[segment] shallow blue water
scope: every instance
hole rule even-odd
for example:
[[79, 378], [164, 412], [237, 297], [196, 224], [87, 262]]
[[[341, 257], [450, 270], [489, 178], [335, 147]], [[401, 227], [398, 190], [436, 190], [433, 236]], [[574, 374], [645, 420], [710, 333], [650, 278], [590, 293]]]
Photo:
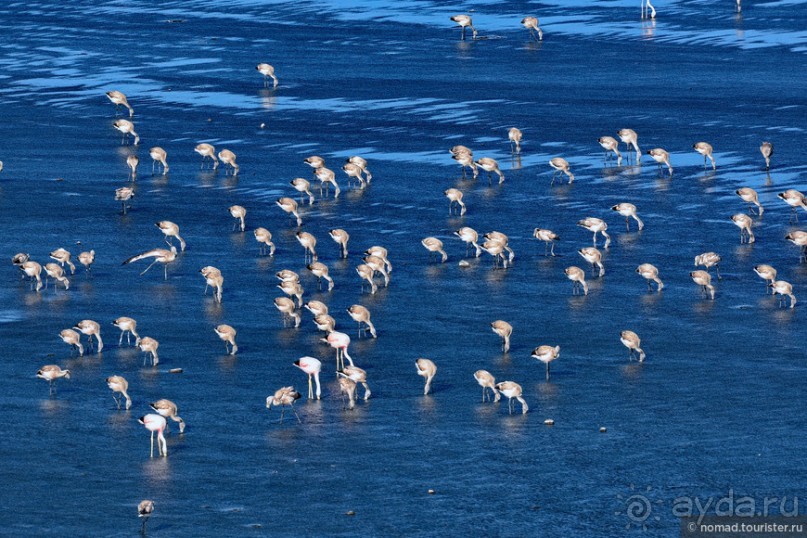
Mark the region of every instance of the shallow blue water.
[[[93, 274], [72, 276], [70, 290], [32, 292], [9, 262], [0, 272], [0, 338], [6, 355], [0, 366], [3, 527], [15, 535], [129, 536], [137, 533], [136, 503], [151, 497], [158, 507], [148, 527], [152, 535], [433, 535], [670, 536], [676, 532], [675, 498], [800, 496], [804, 489], [805, 308], [779, 309], [751, 267], [771, 263], [802, 299], [807, 288], [807, 267], [784, 235], [807, 224], [788, 225], [789, 209], [775, 194], [790, 187], [805, 191], [805, 65], [807, 14], [803, 2], [747, 2], [739, 18], [732, 2], [659, 2], [657, 23], [641, 22], [637, 2], [477, 2], [474, 20], [484, 40], [461, 43], [448, 18], [468, 7], [430, 2], [165, 2], [158, 8], [119, 2], [22, 2], [0, 6], [0, 161], [0, 251], [7, 260], [22, 250], [44, 265], [51, 249], [96, 250]], [[374, 398], [345, 413], [333, 374], [333, 357], [305, 312], [301, 329], [285, 329], [271, 299], [281, 294], [273, 273], [285, 267], [300, 272], [307, 299], [326, 301], [339, 327], [355, 337], [349, 352], [368, 373]], [[312, 174], [303, 158], [321, 154], [337, 175], [344, 194], [302, 207], [303, 228], [317, 236], [320, 257], [337, 283], [333, 293], [318, 292], [290, 221], [273, 200], [295, 194], [287, 182]], [[305, 376], [291, 364], [304, 354], [323, 358], [324, 400], [297, 403], [304, 424], [276, 424], [278, 412], [265, 410], [265, 397], [284, 384], [305, 389]], [[614, 243], [604, 254], [606, 276], [589, 279], [589, 296], [573, 296], [563, 268], [587, 265], [574, 251], [591, 244], [591, 235], [574, 224], [588, 215], [606, 219]], [[674, 176], [661, 176], [647, 155], [641, 167], [604, 165], [597, 138], [627, 126], [637, 130], [641, 148], [664, 147], [672, 154]], [[495, 270], [489, 255], [458, 267], [466, 248], [450, 234], [461, 226], [506, 232], [517, 255], [512, 269]], [[136, 420], [156, 398], [172, 398], [189, 427], [181, 437], [172, 426], [166, 459], [148, 457], [148, 433]], [[154, 221], [177, 221], [189, 246], [164, 281], [158, 267], [140, 277], [145, 262], [120, 267], [124, 258], [164, 244]], [[505, 404], [482, 404], [472, 373], [480, 368], [522, 384], [531, 412], [508, 417]], [[457, 143], [500, 161], [507, 180], [502, 186], [463, 180], [447, 149]], [[394, 268], [391, 285], [373, 296], [363, 291], [353, 268], [369, 245], [387, 246]], [[106, 345], [103, 354], [73, 358], [57, 333], [83, 319], [100, 321]], [[134, 348], [118, 347], [113, 318], [136, 317], [140, 334], [160, 340], [161, 364], [146, 368]], [[756, 244], [742, 246], [730, 216], [746, 209], [734, 191], [743, 185], [757, 189], [767, 212], [755, 221]], [[723, 256], [715, 302], [703, 300], [688, 275], [695, 255], [710, 249]], [[201, 170], [193, 146], [202, 141], [235, 151], [242, 171], [236, 178]], [[121, 146], [105, 90], [126, 92], [142, 144]], [[375, 180], [366, 190], [348, 189], [340, 163], [357, 153], [367, 158]], [[131, 212], [120, 216], [113, 190], [127, 184], [126, 156], [139, 154], [141, 165]], [[359, 340], [345, 308], [356, 303], [369, 307], [380, 337]], [[131, 412], [118, 412], [103, 379], [114, 373], [127, 377], [134, 402]], [[223, 305], [204, 295], [200, 266], [217, 265], [226, 276]], [[50, 362], [72, 369], [53, 399], [34, 372]], [[542, 343], [562, 346], [549, 383], [529, 352]], [[647, 228], [629, 232], [609, 207], [624, 200], [636, 204]], [[644, 364], [629, 361], [618, 335], [623, 328], [637, 331], [649, 356]], [[433, 394], [425, 398], [413, 362], [427, 356], [439, 366]], [[633, 269], [645, 261], [658, 265], [667, 288], [651, 294]], [[549, 158], [567, 157], [577, 182], [550, 186]], [[240, 353], [231, 358], [211, 329], [221, 322], [237, 327]], [[531, 231], [539, 225], [559, 232], [558, 258], [547, 258]], [[274, 258], [260, 257], [250, 230], [269, 227], [279, 248]], [[464, 191], [468, 214], [449, 218], [443, 191], [452, 185]], [[503, 355], [489, 322], [505, 318], [514, 326], [512, 350]], [[430, 234], [444, 240], [449, 262], [435, 265], [419, 242]], [[343, 262], [326, 231], [339, 226], [351, 232], [350, 258]], [[714, 145], [718, 169], [705, 171], [691, 144], [702, 139]], [[518, 22], [529, 13], [540, 17], [546, 40], [532, 44]], [[148, 147], [167, 149], [170, 173], [151, 176]], [[264, 89], [254, 65], [272, 62], [281, 81], [276, 91]], [[506, 134], [512, 125], [525, 132], [520, 163], [511, 159]], [[631, 520], [626, 499], [640, 493], [652, 503], [652, 512]], [[227, 206], [247, 207], [247, 232], [234, 234]], [[758, 148], [762, 139], [774, 142], [773, 168], [766, 175]]]

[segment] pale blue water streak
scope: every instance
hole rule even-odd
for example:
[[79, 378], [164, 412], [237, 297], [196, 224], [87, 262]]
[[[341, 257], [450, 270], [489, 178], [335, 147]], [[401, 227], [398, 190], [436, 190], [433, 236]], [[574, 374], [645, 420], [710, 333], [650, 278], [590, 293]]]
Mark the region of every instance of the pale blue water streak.
[[[0, 208], [2, 257], [24, 251], [43, 264], [52, 249], [97, 250], [93, 275], [75, 274], [70, 290], [31, 292], [9, 262], [0, 273], [0, 340], [6, 353], [0, 367], [2, 483], [6, 490], [0, 524], [14, 535], [127, 536], [137, 534], [136, 503], [153, 498], [158, 508], [148, 527], [154, 536], [243, 535], [432, 535], [671, 536], [678, 529], [671, 505], [677, 497], [800, 495], [803, 482], [805, 331], [804, 308], [779, 309], [751, 268], [758, 263], [772, 263], [801, 299], [807, 286], [807, 267], [784, 236], [792, 227], [778, 191], [807, 188], [804, 178], [804, 2], [747, 2], [739, 18], [732, 1], [662, 3], [656, 24], [639, 21], [638, 1], [612, 2], [475, 3], [474, 21], [486, 40], [462, 43], [448, 18], [469, 6], [426, 2], [172, 2], [159, 4], [22, 2], [1, 6]], [[281, 294], [273, 273], [287, 267], [301, 272], [307, 298], [327, 302], [340, 328], [356, 336], [345, 309], [356, 302], [370, 308], [380, 338], [353, 340], [351, 354], [368, 373], [374, 397], [344, 413], [333, 374], [333, 353], [321, 343], [307, 312], [300, 329], [284, 329], [271, 300]], [[312, 174], [303, 158], [319, 153], [337, 173], [344, 194], [301, 207], [304, 229], [318, 237], [318, 250], [336, 282], [333, 293], [317, 292], [290, 222], [273, 201], [294, 192], [287, 182]], [[283, 384], [305, 390], [305, 376], [291, 364], [303, 354], [323, 358], [324, 400], [297, 403], [303, 423], [278, 425], [264, 398]], [[591, 244], [591, 235], [574, 224], [587, 215], [607, 219], [614, 244], [605, 254], [606, 277], [591, 278], [588, 297], [573, 297], [562, 268], [587, 265], [574, 251]], [[638, 130], [642, 149], [663, 146], [673, 155], [674, 177], [660, 176], [647, 155], [640, 166], [604, 166], [597, 138], [627, 126]], [[465, 249], [451, 232], [464, 225], [508, 233], [517, 255], [513, 269], [495, 270], [488, 256], [457, 267]], [[174, 399], [189, 426], [182, 437], [172, 425], [168, 459], [148, 459], [148, 433], [136, 421], [158, 397]], [[166, 218], [179, 223], [189, 247], [163, 281], [158, 267], [140, 278], [145, 265], [119, 266], [130, 255], [164, 244], [153, 223]], [[482, 404], [472, 373], [480, 367], [522, 384], [531, 413], [508, 417], [505, 404]], [[446, 150], [457, 143], [499, 160], [507, 179], [503, 186], [463, 180]], [[354, 269], [364, 248], [386, 245], [394, 267], [390, 288], [363, 294]], [[87, 317], [103, 323], [104, 355], [72, 358], [57, 333]], [[146, 368], [134, 348], [119, 347], [112, 319], [132, 315], [142, 335], [159, 339], [162, 363]], [[767, 211], [756, 223], [757, 244], [741, 245], [730, 216], [746, 208], [733, 192], [744, 185], [756, 188]], [[688, 275], [695, 255], [709, 249], [723, 255], [715, 302], [702, 300]], [[124, 90], [133, 105], [141, 146], [121, 146], [105, 90]], [[203, 140], [236, 151], [243, 172], [236, 178], [201, 170], [193, 147]], [[130, 215], [120, 216], [113, 189], [127, 184], [125, 158], [134, 151], [142, 161]], [[355, 153], [367, 157], [375, 180], [366, 190], [349, 190], [339, 167]], [[117, 412], [103, 380], [112, 373], [127, 376], [134, 403], [131, 412]], [[202, 265], [221, 267], [226, 279], [222, 306], [203, 294]], [[34, 372], [50, 362], [72, 369], [53, 399]], [[549, 383], [529, 351], [543, 343], [563, 347]], [[642, 336], [648, 362], [631, 364], [617, 336], [628, 327]], [[433, 395], [424, 398], [413, 360], [431, 357], [439, 367]], [[667, 286], [662, 294], [649, 293], [634, 267], [644, 262], [656, 263]], [[625, 200], [637, 205], [647, 227], [639, 234], [608, 208]], [[560, 233], [559, 258], [546, 258], [531, 231], [538, 225]], [[211, 329], [220, 322], [237, 327], [240, 353], [230, 358]], [[550, 186], [549, 158], [568, 158], [577, 182]], [[506, 318], [515, 327], [512, 352], [503, 356], [489, 322]], [[655, 504], [647, 520], [629, 520], [625, 499], [640, 491]], [[258, 256], [251, 229], [269, 227], [279, 248], [274, 259]], [[442, 238], [450, 257], [446, 265], [431, 263], [419, 240], [429, 234]], [[165, 147], [171, 168], [168, 177], [150, 175], [148, 147]], [[714, 144], [718, 171], [705, 170], [690, 146], [700, 139]], [[449, 218], [443, 190], [461, 187], [469, 214]], [[326, 231], [338, 226], [351, 232], [350, 259], [343, 261]], [[276, 91], [264, 89], [254, 66], [264, 61], [274, 64], [282, 84]], [[541, 19], [546, 41], [532, 44], [518, 22], [532, 13]], [[521, 163], [511, 160], [505, 132], [513, 125], [525, 131]], [[247, 206], [247, 233], [232, 233], [228, 205]], [[766, 176], [758, 146], [768, 138], [776, 144], [772, 171]]]

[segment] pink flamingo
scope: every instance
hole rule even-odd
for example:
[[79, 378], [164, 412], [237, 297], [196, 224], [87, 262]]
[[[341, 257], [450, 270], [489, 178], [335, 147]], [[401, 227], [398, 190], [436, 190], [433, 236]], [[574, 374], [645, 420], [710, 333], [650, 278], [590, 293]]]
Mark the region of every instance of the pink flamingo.
[[316, 399], [319, 400], [321, 395], [321, 389], [319, 375], [321, 370], [322, 364], [318, 359], [309, 356], [305, 356], [294, 362], [294, 365], [300, 369], [308, 375], [308, 385], [309, 389], [308, 396], [309, 400], [313, 398], [313, 393], [312, 376], [316, 382]]
[[[337, 353], [336, 359], [337, 361], [336, 367], [338, 372], [344, 369], [344, 358], [346, 357], [352, 366], [353, 364], [352, 358], [348, 354], [347, 349], [350, 343], [350, 338], [347, 334], [333, 330], [323, 341], [328, 343], [332, 348], [336, 349]], [[340, 365], [340, 358], [341, 360], [341, 368]]]
[[159, 455], [166, 457], [167, 455], [167, 443], [163, 433], [166, 427], [166, 419], [160, 415], [154, 414], [148, 414], [140, 418], [137, 420], [147, 428], [151, 433], [151, 448], [150, 457], [153, 457], [154, 435], [155, 430], [158, 434], [158, 439], [157, 437]]

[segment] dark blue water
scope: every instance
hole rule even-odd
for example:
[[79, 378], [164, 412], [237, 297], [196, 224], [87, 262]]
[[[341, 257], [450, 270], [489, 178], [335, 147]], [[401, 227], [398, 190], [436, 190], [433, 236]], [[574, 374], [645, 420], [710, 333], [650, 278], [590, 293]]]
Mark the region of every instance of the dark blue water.
[[[135, 505], [145, 497], [157, 504], [148, 533], [161, 536], [304, 535], [670, 536], [677, 532], [674, 500], [749, 495], [761, 505], [765, 497], [801, 496], [805, 480], [805, 316], [801, 301], [794, 310], [779, 308], [751, 267], [768, 262], [807, 301], [807, 268], [784, 235], [806, 224], [788, 224], [789, 209], [775, 194], [789, 188], [807, 190], [804, 137], [807, 10], [800, 1], [746, 2], [740, 18], [732, 2], [659, 2], [657, 23], [641, 22], [638, 2], [556, 2], [475, 4], [474, 22], [485, 40], [461, 42], [448, 17], [469, 8], [432, 2], [165, 2], [158, 8], [121, 2], [21, 2], [0, 6], [0, 220], [0, 251], [6, 260], [21, 250], [42, 264], [57, 247], [98, 253], [91, 277], [78, 270], [69, 289], [31, 291], [8, 260], [0, 273], [0, 378], [3, 529], [17, 536], [130, 536], [139, 531]], [[271, 300], [280, 295], [274, 273], [287, 267], [301, 273], [306, 299], [327, 302], [339, 328], [355, 336], [349, 352], [367, 372], [374, 397], [346, 413], [338, 395], [332, 351], [323, 345], [307, 311], [300, 329], [285, 329]], [[287, 182], [311, 174], [304, 157], [323, 155], [345, 191], [300, 210], [337, 285], [332, 293], [318, 292], [289, 219], [273, 201], [296, 194]], [[303, 423], [276, 424], [279, 412], [265, 409], [265, 396], [290, 383], [305, 393], [306, 377], [291, 364], [305, 354], [323, 359], [324, 398], [297, 404]], [[591, 235], [574, 224], [588, 215], [606, 219], [614, 242], [604, 255], [605, 277], [589, 279], [589, 296], [574, 296], [562, 269], [586, 264], [574, 251], [591, 244]], [[674, 175], [661, 177], [647, 155], [640, 167], [604, 165], [597, 139], [627, 126], [638, 131], [641, 148], [664, 147], [672, 154]], [[512, 269], [495, 269], [489, 255], [458, 267], [466, 247], [450, 233], [462, 226], [506, 232], [517, 257]], [[176, 401], [188, 428], [168, 434], [169, 457], [149, 459], [149, 433], [135, 420], [159, 397]], [[189, 247], [163, 278], [158, 266], [141, 277], [146, 262], [120, 267], [133, 254], [164, 245], [154, 221], [178, 222]], [[522, 384], [531, 412], [508, 417], [506, 404], [483, 404], [472, 372], [481, 368]], [[499, 160], [507, 179], [502, 186], [462, 179], [447, 150], [457, 143]], [[388, 247], [394, 268], [390, 288], [364, 294], [354, 268], [371, 244]], [[140, 334], [160, 340], [161, 364], [146, 368], [134, 347], [119, 348], [112, 320], [123, 315], [137, 318]], [[104, 354], [74, 358], [57, 334], [84, 318], [102, 323]], [[767, 212], [755, 221], [756, 244], [742, 246], [730, 216], [746, 209], [733, 191], [746, 185], [757, 189]], [[689, 277], [694, 256], [710, 249], [723, 256], [715, 301], [703, 300]], [[202, 141], [235, 151], [242, 172], [236, 177], [201, 170], [193, 146]], [[121, 146], [106, 90], [126, 92], [142, 144]], [[340, 163], [350, 155], [364, 155], [375, 178], [370, 188], [349, 190]], [[128, 184], [125, 160], [133, 152], [142, 160], [131, 212], [123, 217], [113, 191]], [[346, 309], [354, 303], [368, 306], [380, 335], [377, 340], [358, 339]], [[130, 412], [117, 411], [104, 381], [112, 373], [126, 376], [134, 402]], [[219, 266], [225, 277], [223, 305], [204, 295], [201, 266]], [[72, 369], [53, 399], [35, 373], [45, 363]], [[562, 346], [549, 383], [529, 352], [542, 343]], [[432, 395], [425, 397], [413, 362], [428, 356], [439, 366]], [[646, 363], [630, 362], [618, 334], [625, 328], [642, 335]], [[608, 208], [619, 202], [635, 203], [647, 227], [639, 234]], [[645, 261], [659, 266], [666, 289], [650, 294], [634, 268]], [[569, 159], [577, 181], [550, 187], [549, 158]], [[539, 225], [561, 234], [557, 258], [547, 258], [531, 231]], [[240, 353], [231, 358], [211, 329], [221, 322], [237, 327]], [[488, 324], [498, 318], [514, 325], [512, 350], [504, 356]], [[273, 231], [276, 257], [260, 257], [251, 231], [260, 225]], [[435, 265], [419, 242], [429, 234], [443, 239], [450, 260]], [[341, 260], [326, 231], [339, 226], [351, 234], [349, 260]], [[447, 187], [461, 188], [469, 212], [462, 218], [448, 216]], [[518, 21], [531, 14], [540, 17], [546, 40], [532, 44]], [[706, 170], [691, 145], [703, 139], [714, 145], [717, 171]], [[521, 162], [511, 161], [506, 133], [514, 125], [525, 132]], [[152, 176], [148, 148], [166, 148], [171, 172]], [[281, 86], [265, 90], [255, 64], [273, 63]], [[232, 233], [231, 204], [247, 207], [247, 233]], [[772, 170], [767, 175], [758, 148], [763, 139], [775, 144]], [[632, 518], [627, 514], [633, 494], [645, 497], [652, 509]]]

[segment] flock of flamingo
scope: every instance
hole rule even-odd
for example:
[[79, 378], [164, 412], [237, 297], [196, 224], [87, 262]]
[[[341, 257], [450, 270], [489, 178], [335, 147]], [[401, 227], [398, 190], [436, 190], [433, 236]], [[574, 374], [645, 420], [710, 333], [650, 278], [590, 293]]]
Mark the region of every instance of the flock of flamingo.
[[[353, 410], [361, 384], [363, 401], [371, 397], [368, 372], [356, 365], [349, 352], [351, 336], [336, 330], [336, 321], [323, 301], [305, 301], [300, 274], [287, 268], [276, 273], [282, 295], [273, 300], [285, 326], [300, 328], [304, 310], [310, 313], [316, 329], [324, 333], [322, 340], [335, 350], [338, 383], [345, 410]], [[310, 180], [298, 176], [289, 183], [295, 193], [279, 198], [276, 204], [297, 226], [296, 238], [304, 252], [307, 269], [317, 278], [318, 287], [333, 291], [335, 284], [327, 265], [319, 260], [316, 236], [302, 229], [301, 208], [317, 200]], [[52, 283], [68, 289], [76, 271], [72, 253], [59, 247], [48, 255], [52, 261], [43, 265], [21, 251], [11, 259], [38, 294]], [[495, 230], [482, 234], [466, 225], [454, 233], [466, 246], [466, 257], [492, 256], [495, 268], [506, 269], [514, 263], [515, 253], [506, 234]], [[188, 248], [177, 223], [166, 220], [155, 223], [167, 246], [142, 252], [122, 261], [123, 266], [150, 259], [150, 264], [139, 274], [143, 275], [159, 263], [167, 281], [169, 268]], [[165, 457], [168, 453], [166, 438], [167, 418], [178, 423], [182, 434], [186, 425], [173, 401], [162, 399], [149, 404], [151, 412], [138, 419], [151, 436], [150, 454]], [[375, 245], [364, 250], [355, 270], [363, 290], [375, 295], [380, 285], [390, 287], [393, 270], [386, 247]], [[592, 233], [594, 245], [577, 250], [598, 279], [604, 275], [603, 251], [611, 246], [606, 219], [591, 216], [580, 219], [577, 225]], [[522, 414], [529, 410], [521, 385], [512, 380], [498, 381], [489, 371], [481, 369], [472, 374], [482, 389], [482, 402], [508, 397], [508, 413], [513, 414], [515, 401], [520, 403]], [[101, 321], [83, 320], [61, 331], [58, 336], [81, 356], [104, 349]], [[153, 367], [159, 363], [159, 343], [155, 338], [138, 334], [136, 320], [128, 316], [105, 322], [120, 330], [118, 346], [133, 345], [139, 348]], [[475, 158], [471, 148], [460, 145], [450, 148], [450, 157], [460, 165], [463, 177], [477, 178], [480, 169], [503, 185], [505, 176], [496, 160], [488, 157]], [[636, 131], [626, 128], [614, 133], [619, 137], [603, 136], [597, 140], [605, 152], [605, 161], [642, 160]], [[737, 213], [730, 218], [740, 231], [740, 243], [755, 243], [753, 215], [763, 215], [764, 209], [755, 190], [745, 186], [735, 192], [748, 206], [747, 213]], [[688, 275], [708, 298], [714, 301], [716, 292], [710, 269], [714, 267], [720, 280], [720, 254], [707, 251], [694, 257], [695, 270]], [[237, 155], [230, 149], [218, 150], [210, 143], [200, 143], [192, 149], [202, 157], [201, 166], [217, 169], [223, 162], [226, 174], [238, 175]], [[339, 197], [341, 191], [335, 171], [327, 167], [324, 157], [313, 155], [303, 161], [314, 170], [312, 181], [319, 181], [319, 197]], [[114, 105], [126, 108], [129, 117], [115, 119], [113, 126], [136, 147], [140, 142], [133, 120], [135, 113], [126, 96], [118, 90], [105, 94]], [[778, 279], [776, 268], [762, 263], [752, 268], [772, 294], [790, 298], [789, 309], [797, 304], [791, 283]], [[354, 155], [340, 165], [348, 183], [362, 189], [369, 187], [373, 179], [367, 160]], [[306, 355], [293, 363], [307, 377], [309, 399], [321, 399], [322, 360]], [[292, 385], [282, 386], [266, 398], [266, 408], [281, 407], [279, 422], [283, 422], [287, 408], [302, 422], [293, 405], [302, 395]], [[136, 193], [139, 159], [133, 152], [127, 159], [131, 184], [115, 190], [115, 200], [121, 202], [121, 212], [126, 214]], [[132, 407], [128, 381], [119, 374], [105, 379], [118, 409]], [[379, 337], [368, 308], [356, 303], [346, 313], [358, 324], [359, 336]], [[224, 299], [224, 276], [219, 268], [207, 266], [198, 270], [205, 282], [205, 294], [212, 287], [215, 302]], [[807, 211], [806, 195], [792, 188], [777, 195], [792, 211], [790, 220], [798, 223], [798, 210]], [[647, 282], [648, 290], [660, 293], [664, 287], [659, 267], [644, 262], [635, 271]], [[609, 208], [624, 219], [628, 231], [633, 220], [640, 231], [646, 226], [635, 204], [623, 202]], [[71, 377], [71, 371], [52, 364], [41, 367], [36, 376], [49, 382], [49, 393], [55, 396], [57, 380]], [[424, 378], [424, 396], [429, 394], [438, 369], [434, 361], [419, 357], [415, 362], [416, 374]], [[550, 365], [560, 357], [560, 345], [540, 345], [530, 355], [545, 365], [546, 379], [550, 380]], [[564, 274], [573, 283], [572, 294], [589, 294], [586, 271], [577, 265], [564, 268]], [[231, 355], [238, 354], [237, 329], [224, 323], [212, 329]], [[263, 226], [252, 229], [261, 256], [274, 256], [276, 248], [271, 231]], [[639, 334], [624, 329], [619, 340], [640, 363], [646, 359]], [[468, 212], [461, 189], [449, 188], [443, 192], [449, 202], [448, 212], [462, 217]], [[566, 174], [569, 184], [576, 180], [569, 160], [559, 156], [549, 160], [553, 184], [559, 174]], [[547, 228], [534, 228], [533, 237], [545, 244], [544, 256], [554, 256], [558, 234]], [[450, 259], [442, 241], [435, 236], [422, 239], [422, 246], [442, 264]], [[509, 352], [513, 326], [505, 320], [494, 320], [489, 327], [501, 338], [502, 352]], [[152, 160], [152, 175], [169, 171], [167, 151], [153, 146], [148, 152]], [[350, 234], [342, 228], [328, 231], [342, 259], [348, 259]], [[247, 232], [247, 208], [238, 204], [226, 209], [233, 220], [235, 233]], [[659, 147], [646, 152], [658, 165], [660, 175], [665, 165], [670, 176], [674, 173], [669, 151]], [[785, 238], [800, 248], [800, 262], [807, 261], [807, 231], [789, 232]], [[704, 167], [717, 168], [711, 144], [698, 140], [692, 149], [704, 157]], [[262, 62], [255, 68], [274, 89], [280, 84], [273, 66]], [[514, 127], [507, 132], [513, 156], [522, 153], [523, 132]], [[535, 40], [544, 38], [536, 17], [525, 17], [521, 22]], [[76, 258], [89, 274], [96, 259], [95, 250], [79, 252]], [[469, 14], [450, 17], [462, 28], [464, 40], [466, 27], [479, 37]], [[770, 170], [773, 144], [765, 140], [760, 147], [766, 170]], [[155, 505], [148, 499], [137, 508], [145, 524]], [[655, 17], [656, 13], [650, 2], [642, 1], [643, 16]]]

